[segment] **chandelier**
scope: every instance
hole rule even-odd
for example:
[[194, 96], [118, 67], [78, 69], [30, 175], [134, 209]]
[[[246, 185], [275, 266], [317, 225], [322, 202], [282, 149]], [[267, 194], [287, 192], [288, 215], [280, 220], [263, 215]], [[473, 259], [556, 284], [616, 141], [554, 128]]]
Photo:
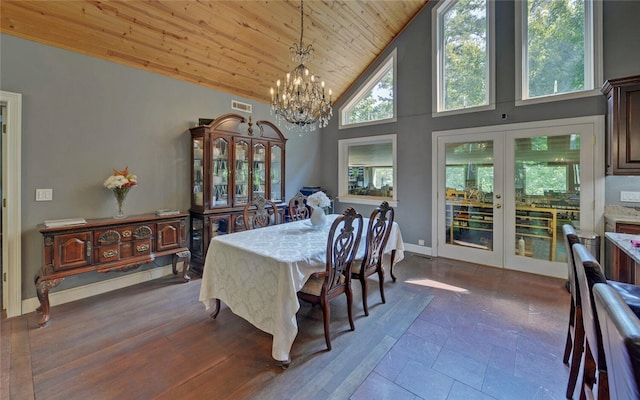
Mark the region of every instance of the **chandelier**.
[[312, 44], [303, 48], [303, 32], [304, 22], [303, 1], [301, 1], [301, 29], [299, 46], [296, 42], [289, 48], [293, 61], [300, 64], [287, 75], [283, 83], [277, 79], [275, 92], [271, 87], [271, 111], [276, 115], [276, 119], [285, 121], [300, 128], [311, 131], [317, 122], [320, 128], [327, 126], [328, 122], [332, 115], [331, 90], [328, 90], [328, 100], [325, 96], [325, 83], [319, 77], [312, 74], [304, 64], [311, 59], [313, 52]]

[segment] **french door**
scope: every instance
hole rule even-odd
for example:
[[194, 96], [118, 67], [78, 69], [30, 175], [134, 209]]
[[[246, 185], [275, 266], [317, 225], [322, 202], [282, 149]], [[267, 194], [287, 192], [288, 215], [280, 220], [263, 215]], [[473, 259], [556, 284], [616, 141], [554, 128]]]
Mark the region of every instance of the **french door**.
[[601, 116], [494, 127], [440, 132], [434, 133], [434, 189], [438, 194], [434, 210], [435, 228], [433, 232], [435, 255], [488, 265], [559, 277], [567, 277], [566, 256], [562, 234], [562, 224], [569, 223], [581, 230], [593, 231], [597, 229], [595, 222], [595, 203], [603, 203], [603, 195], [596, 201], [596, 177], [602, 178], [604, 167], [602, 156], [594, 152], [597, 133], [603, 131]]

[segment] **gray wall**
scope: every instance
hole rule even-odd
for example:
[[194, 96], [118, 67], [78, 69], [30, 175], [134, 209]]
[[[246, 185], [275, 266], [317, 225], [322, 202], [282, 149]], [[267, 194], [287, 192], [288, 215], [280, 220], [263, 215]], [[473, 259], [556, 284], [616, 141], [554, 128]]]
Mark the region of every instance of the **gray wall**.
[[[396, 219], [402, 227], [402, 232], [405, 243], [417, 244], [419, 239], [424, 239], [427, 246], [432, 246], [431, 229], [432, 220], [431, 165], [432, 159], [431, 136], [433, 131], [505, 124], [542, 120], [597, 115], [603, 115], [606, 111], [605, 96], [601, 96], [515, 107], [515, 10], [513, 1], [496, 1], [496, 110], [444, 117], [432, 118], [432, 91], [431, 76], [432, 72], [431, 11], [436, 2], [430, 3], [369, 70], [374, 70], [393, 48], [397, 48], [398, 119], [396, 123], [338, 130], [338, 110], [342, 103], [337, 104], [330, 125], [322, 130], [324, 170], [323, 185], [335, 192], [338, 186], [337, 165], [337, 140], [389, 133], [397, 133], [398, 169], [397, 195], [399, 202], [396, 212]], [[637, 21], [640, 17], [640, 1], [604, 1], [604, 79], [640, 74], [640, 25]], [[369, 76], [365, 74], [341, 100], [346, 100]], [[624, 185], [634, 185], [640, 191], [640, 177], [627, 177]], [[349, 205], [338, 202], [336, 209], [340, 211]], [[371, 212], [359, 204], [357, 209], [364, 213]], [[618, 177], [607, 178], [605, 185], [608, 190], [610, 180]], [[506, 121], [500, 118], [503, 112], [509, 116]]]
[[[114, 168], [121, 169], [128, 165], [131, 172], [138, 175], [139, 185], [131, 190], [125, 203], [124, 210], [129, 215], [152, 212], [160, 208], [179, 208], [187, 211], [190, 206], [189, 168], [190, 144], [188, 128], [193, 126], [199, 117], [213, 118], [231, 111], [231, 99], [254, 104], [253, 118], [275, 121], [267, 105], [147, 72], [6, 35], [0, 35], [0, 90], [23, 94], [22, 146], [22, 265], [23, 299], [36, 296], [32, 278], [42, 263], [42, 238], [35, 225], [47, 220], [72, 217], [99, 218], [113, 216], [117, 210], [114, 195], [102, 185]], [[304, 185], [321, 185], [319, 155], [315, 150], [320, 145], [318, 132], [301, 136], [298, 132], [281, 129], [288, 139], [286, 158], [287, 198], [292, 196]], [[120, 275], [95, 273], [65, 279], [58, 289], [115, 277]], [[53, 188], [53, 202], [35, 202], [35, 188]], [[156, 260], [158, 265], [167, 260]]]

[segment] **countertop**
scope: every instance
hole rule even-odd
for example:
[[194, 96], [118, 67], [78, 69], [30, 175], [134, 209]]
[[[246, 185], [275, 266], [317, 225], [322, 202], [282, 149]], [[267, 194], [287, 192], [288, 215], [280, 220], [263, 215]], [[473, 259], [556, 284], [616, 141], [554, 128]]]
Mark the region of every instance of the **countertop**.
[[640, 240], [640, 235], [626, 234], [623, 233], [605, 232], [606, 239], [610, 240], [614, 245], [620, 249], [630, 257], [637, 263], [640, 264], [640, 247], [636, 247], [631, 244], [631, 239]]

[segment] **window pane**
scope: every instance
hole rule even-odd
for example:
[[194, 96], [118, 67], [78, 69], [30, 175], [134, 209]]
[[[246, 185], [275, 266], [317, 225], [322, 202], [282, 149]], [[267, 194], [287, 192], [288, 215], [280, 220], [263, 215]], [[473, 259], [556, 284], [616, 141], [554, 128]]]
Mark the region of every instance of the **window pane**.
[[394, 184], [393, 179], [393, 151], [391, 142], [386, 142], [382, 143], [362, 144], [356, 144], [348, 146], [348, 195], [382, 197], [392, 197]]
[[528, 75], [527, 80], [529, 97], [534, 97], [566, 93], [593, 89], [592, 84], [586, 87], [585, 76], [585, 0], [528, 0], [527, 35], [527, 59]]
[[349, 123], [356, 123], [393, 118], [393, 68], [391, 68], [375, 86], [368, 92], [364, 98], [357, 103], [349, 113]]
[[484, 105], [488, 104], [488, 84], [487, 19], [487, 2], [482, 0], [458, 0], [442, 15], [442, 42], [438, 46], [444, 49], [443, 76], [439, 78], [444, 90], [444, 110], [451, 110]]

